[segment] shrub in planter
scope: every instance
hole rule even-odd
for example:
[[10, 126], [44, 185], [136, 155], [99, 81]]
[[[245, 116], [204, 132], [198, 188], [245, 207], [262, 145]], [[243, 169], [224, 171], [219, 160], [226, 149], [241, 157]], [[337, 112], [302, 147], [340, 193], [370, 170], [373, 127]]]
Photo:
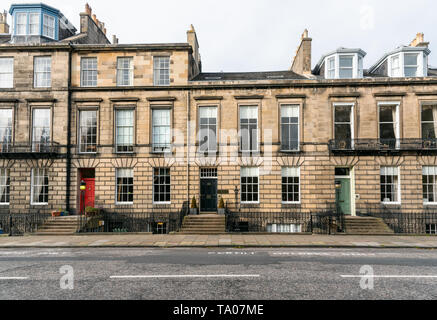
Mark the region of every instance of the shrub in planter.
[[196, 199], [193, 195], [193, 197], [191, 201], [190, 210], [190, 214], [195, 214], [193, 215], [197, 214], [198, 209]]
[[85, 212], [86, 216], [95, 216], [99, 214], [100, 212], [101, 211], [97, 208], [94, 208], [89, 206], [85, 208]]

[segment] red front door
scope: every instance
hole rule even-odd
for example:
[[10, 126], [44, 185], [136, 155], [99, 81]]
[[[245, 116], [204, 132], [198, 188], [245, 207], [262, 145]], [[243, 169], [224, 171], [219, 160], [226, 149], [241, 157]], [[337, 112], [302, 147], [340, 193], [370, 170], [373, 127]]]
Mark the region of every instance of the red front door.
[[81, 197], [80, 204], [81, 212], [84, 212], [85, 208], [88, 207], [94, 207], [95, 203], [95, 178], [85, 178], [82, 180], [86, 183], [86, 187], [84, 195], [84, 199], [82, 199], [82, 194]]
[[88, 178], [84, 179], [84, 180], [86, 184], [85, 199], [85, 207], [91, 206], [89, 207], [94, 207], [95, 201], [95, 178]]

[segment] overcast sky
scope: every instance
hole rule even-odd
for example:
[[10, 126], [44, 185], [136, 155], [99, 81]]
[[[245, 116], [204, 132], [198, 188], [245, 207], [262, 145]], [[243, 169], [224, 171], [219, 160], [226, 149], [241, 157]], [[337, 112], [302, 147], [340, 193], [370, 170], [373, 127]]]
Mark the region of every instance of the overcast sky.
[[[364, 68], [370, 67], [385, 53], [401, 45], [408, 45], [418, 32], [425, 32], [425, 40], [430, 42], [430, 50], [437, 49], [437, 31], [436, 24], [437, 0], [417, 0], [413, 1], [399, 0], [312, 0], [299, 1], [283, 0], [153, 0], [125, 0], [121, 1], [107, 0], [90, 0], [89, 3], [98, 19], [106, 23], [109, 38], [112, 42], [112, 34], [116, 34], [121, 43], [155, 43], [186, 42], [186, 32], [192, 23], [195, 27], [199, 42], [204, 72], [223, 71], [227, 72], [244, 71], [269, 71], [289, 69], [303, 30], [307, 27], [313, 40], [313, 51], [312, 66], [314, 67], [322, 55], [339, 47], [361, 48], [368, 53], [364, 61]], [[58, 0], [38, 0], [59, 9], [79, 30], [79, 13], [83, 12], [86, 1]], [[437, 67], [437, 52], [430, 54], [429, 64]], [[31, 3], [33, 0], [14, 0], [10, 3]]]

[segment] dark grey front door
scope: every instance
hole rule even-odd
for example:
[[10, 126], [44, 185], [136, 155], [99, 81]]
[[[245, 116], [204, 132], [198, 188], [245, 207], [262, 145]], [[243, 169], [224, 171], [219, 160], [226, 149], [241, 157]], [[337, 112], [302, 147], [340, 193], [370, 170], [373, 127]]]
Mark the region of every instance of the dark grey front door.
[[200, 190], [201, 194], [200, 199], [200, 211], [207, 212], [216, 212], [217, 210], [217, 179], [201, 179], [200, 182]]

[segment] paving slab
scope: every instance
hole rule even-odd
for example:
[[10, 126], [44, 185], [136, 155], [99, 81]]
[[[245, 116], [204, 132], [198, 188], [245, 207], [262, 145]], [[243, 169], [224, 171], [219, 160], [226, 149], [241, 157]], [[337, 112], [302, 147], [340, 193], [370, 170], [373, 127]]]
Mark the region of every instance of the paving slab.
[[404, 235], [380, 236], [314, 235], [290, 235], [264, 234], [260, 235], [248, 234], [198, 235], [183, 235], [179, 234], [163, 235], [140, 234], [106, 235], [51, 236], [0, 237], [0, 248], [35, 247], [124, 247], [352, 247], [385, 248], [437, 248], [437, 236], [408, 236]]

